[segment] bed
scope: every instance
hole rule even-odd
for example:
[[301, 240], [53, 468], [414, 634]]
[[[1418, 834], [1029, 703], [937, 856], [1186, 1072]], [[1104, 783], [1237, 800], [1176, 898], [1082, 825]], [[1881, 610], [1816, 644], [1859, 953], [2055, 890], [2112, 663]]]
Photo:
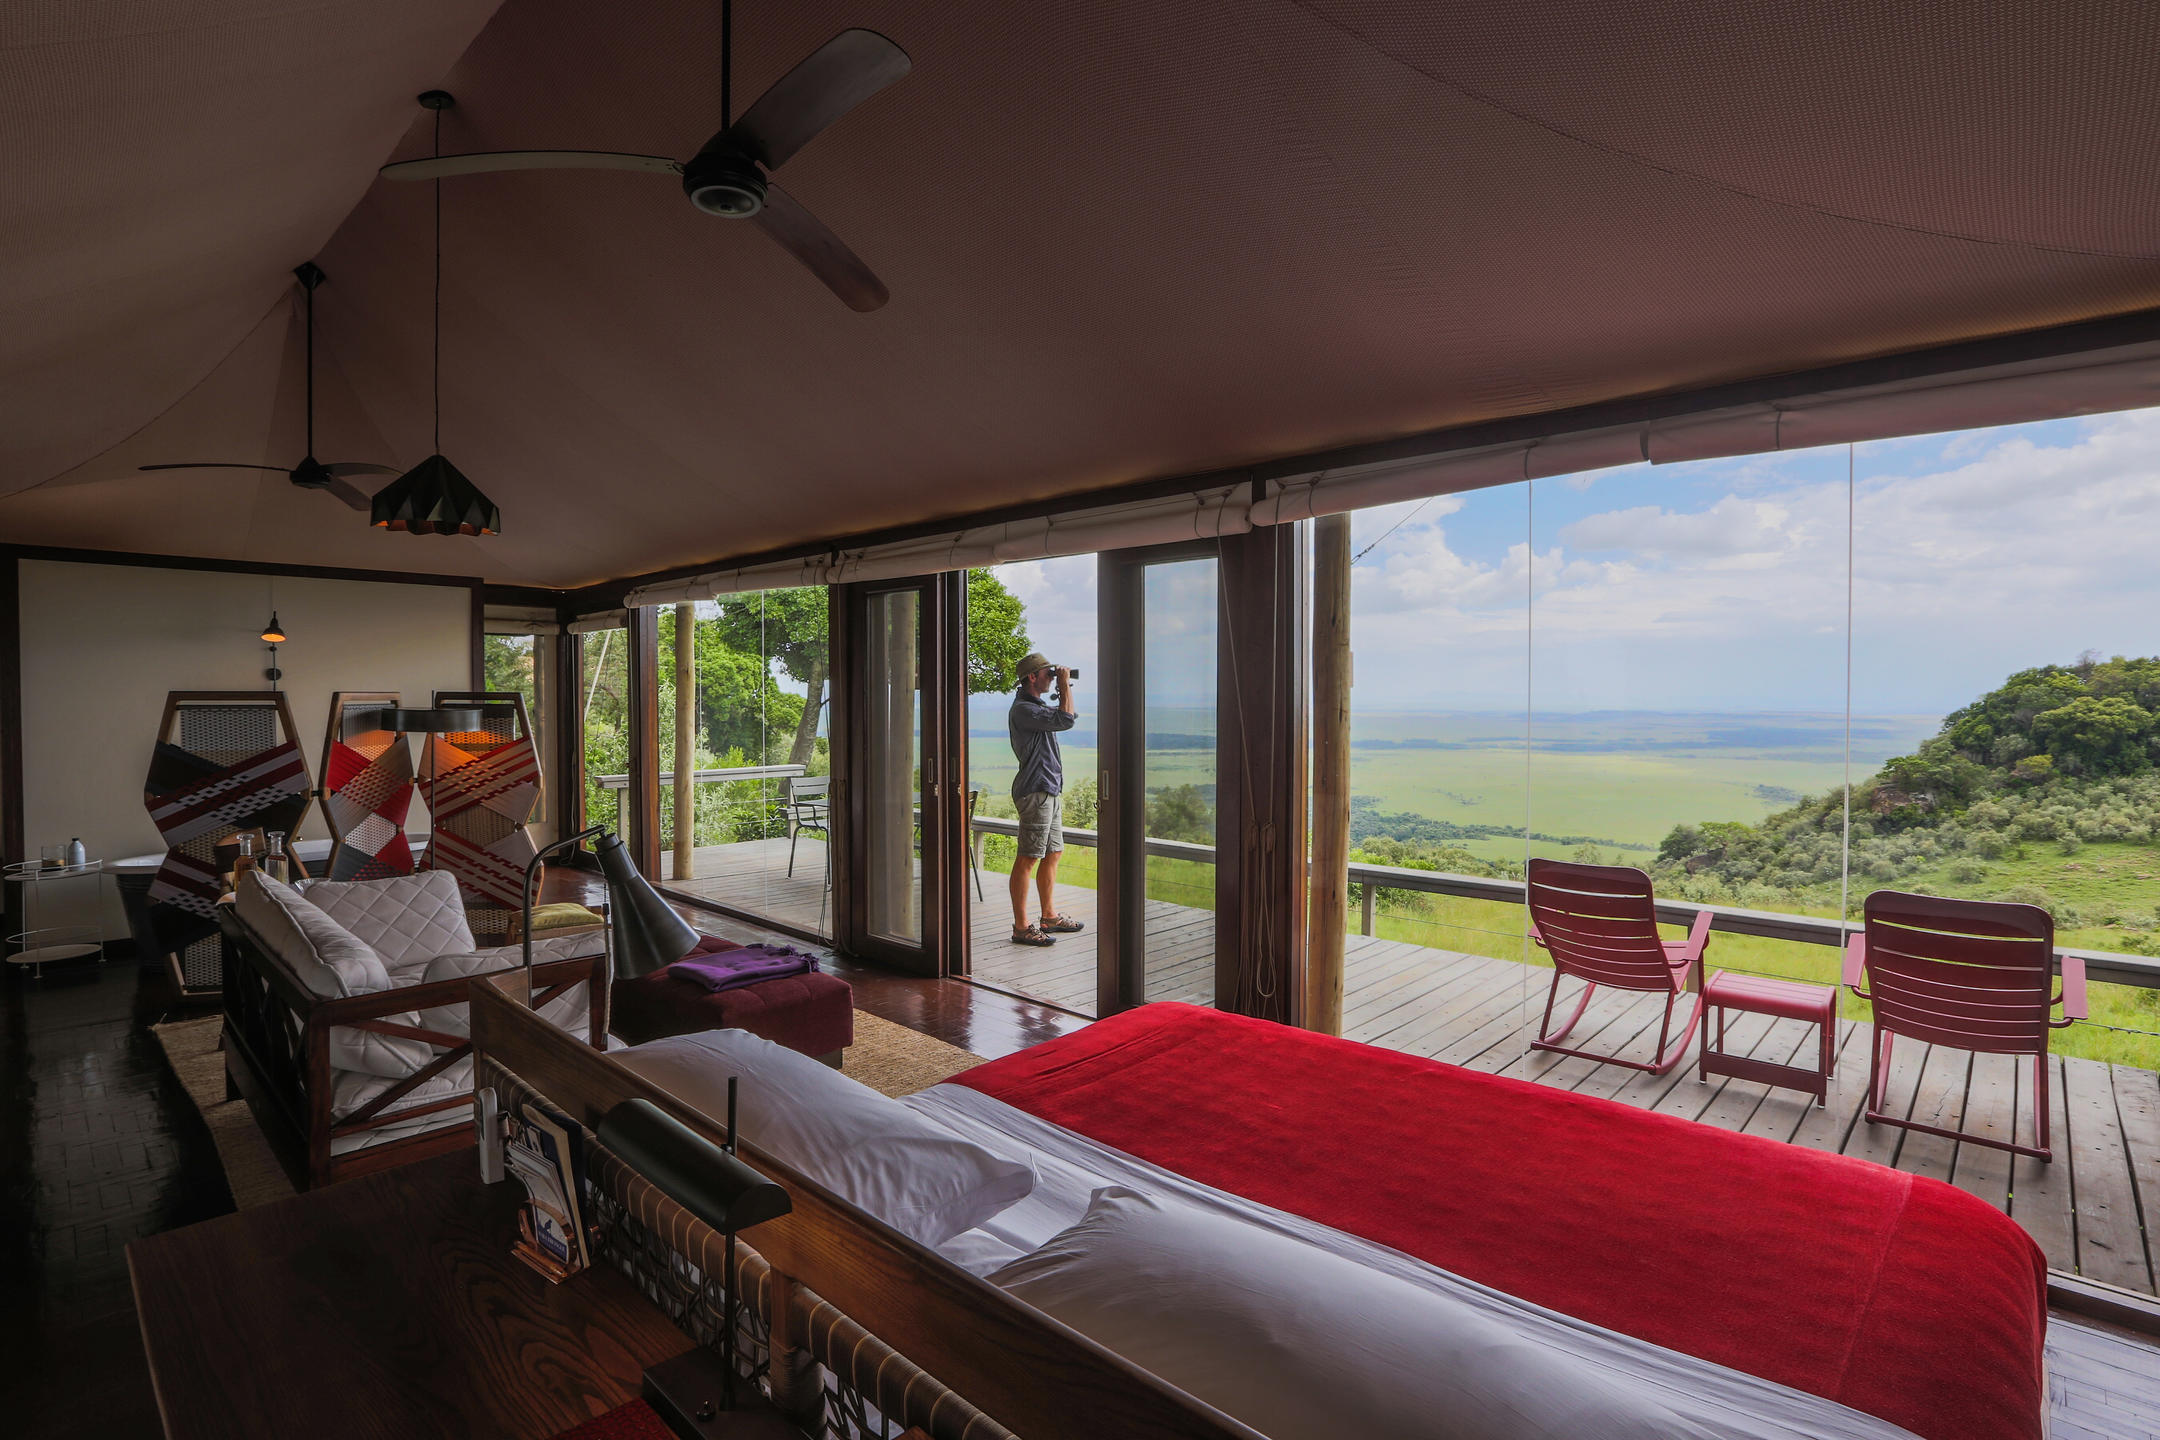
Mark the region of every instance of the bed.
[[[626, 1098], [650, 1098], [710, 1137], [729, 1073], [743, 1075], [745, 1099], [744, 1156], [790, 1189], [796, 1211], [756, 1231], [759, 1303], [778, 1351], [804, 1349], [889, 1419], [949, 1440], [990, 1436], [1329, 1437], [1339, 1434], [1716, 1437], [1720, 1440], [2027, 1440], [2041, 1433], [2045, 1266], [2023, 1231], [1962, 1192], [1883, 1169], [1186, 1005], [1143, 1006], [899, 1101], [823, 1089], [855, 1082], [741, 1032], [709, 1032], [604, 1055], [571, 1042], [514, 1003], [512, 978], [476, 984], [474, 1014], [487, 1084], [534, 1089], [586, 1126]], [[939, 1192], [976, 1208], [938, 1229], [899, 1191], [946, 1184], [953, 1147], [973, 1153], [979, 1193]], [[1130, 1260], [1116, 1245], [1171, 1221], [1215, 1247]], [[1113, 1313], [1071, 1308], [1060, 1265], [1089, 1262]], [[710, 1265], [671, 1217], [657, 1224], [675, 1255]], [[911, 1130], [918, 1147], [904, 1163], [876, 1156]], [[836, 1144], [833, 1111], [868, 1105]], [[1495, 1392], [1500, 1424], [1464, 1423]]]
[[[1213, 1203], [1245, 1202], [1307, 1223], [1307, 1234], [1405, 1271], [1435, 1270], [1643, 1345], [1641, 1360], [1676, 1354], [1875, 1417], [1929, 1440], [2028, 1440], [2043, 1433], [2046, 1267], [2038, 1246], [2004, 1214], [1952, 1186], [1870, 1164], [1191, 1005], [1149, 1004], [971, 1071], [909, 1102], [990, 1143], [1024, 1144], [1122, 1184], [1199, 1186]], [[1024, 1249], [1061, 1208], [1047, 1186], [987, 1238]], [[1676, 1383], [1728, 1383], [1701, 1366], [1662, 1370]]]

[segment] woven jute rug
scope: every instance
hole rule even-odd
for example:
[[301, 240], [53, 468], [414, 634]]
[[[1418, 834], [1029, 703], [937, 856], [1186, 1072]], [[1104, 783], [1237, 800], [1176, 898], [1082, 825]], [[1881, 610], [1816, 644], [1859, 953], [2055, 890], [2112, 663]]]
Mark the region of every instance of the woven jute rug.
[[151, 1027], [175, 1074], [207, 1123], [237, 1208], [242, 1210], [292, 1196], [295, 1191], [244, 1100], [226, 1100], [224, 1055], [220, 1047], [222, 1016], [210, 1016]]
[[[237, 1208], [246, 1209], [293, 1195], [293, 1188], [244, 1100], [226, 1101], [224, 1059], [220, 1046], [222, 1016], [212, 1016], [152, 1026], [174, 1072], [208, 1124]], [[859, 1010], [854, 1014], [855, 1042], [845, 1053], [842, 1073], [895, 1098], [930, 1087], [985, 1061], [981, 1056]]]

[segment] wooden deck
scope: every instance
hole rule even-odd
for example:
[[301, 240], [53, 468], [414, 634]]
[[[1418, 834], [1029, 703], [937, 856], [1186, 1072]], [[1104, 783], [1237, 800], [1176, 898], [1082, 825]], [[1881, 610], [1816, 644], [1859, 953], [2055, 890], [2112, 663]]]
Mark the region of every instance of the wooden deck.
[[[2050, 1058], [2052, 1164], [1862, 1120], [1871, 1026], [1841, 1024], [1838, 1062], [1827, 1109], [1795, 1092], [1731, 1078], [1699, 1082], [1690, 1061], [1662, 1077], [1528, 1049], [1551, 972], [1519, 963], [1352, 935], [1346, 959], [1344, 1034], [1349, 1038], [1823, 1150], [1858, 1156], [1957, 1185], [2012, 1215], [2035, 1237], [2053, 1267], [2146, 1293], [2156, 1293], [2154, 1229], [2160, 1229], [2160, 1074], [2080, 1059]], [[2009, 1059], [1906, 1043], [1896, 1049], [1890, 1088], [1891, 1111], [1929, 1123], [2031, 1142], [2029, 1068]], [[972, 979], [1086, 1015], [1095, 1012], [1096, 896], [1092, 890], [1060, 885], [1059, 907], [1089, 926], [1046, 950], [1012, 945], [1004, 875], [986, 871], [971, 925]], [[823, 846], [806, 837], [787, 877], [785, 840], [699, 851], [698, 878], [679, 887], [817, 929], [823, 890]], [[1153, 900], [1148, 903], [1148, 998], [1209, 1002], [1213, 992], [1213, 917], [1204, 911]], [[1569, 1042], [1639, 1060], [1653, 1053], [1660, 1010], [1655, 996], [1615, 993], [1595, 1000]], [[1806, 1063], [1816, 1042], [1812, 1026], [1740, 1016], [1728, 1029], [1728, 1049], [1781, 1063]]]

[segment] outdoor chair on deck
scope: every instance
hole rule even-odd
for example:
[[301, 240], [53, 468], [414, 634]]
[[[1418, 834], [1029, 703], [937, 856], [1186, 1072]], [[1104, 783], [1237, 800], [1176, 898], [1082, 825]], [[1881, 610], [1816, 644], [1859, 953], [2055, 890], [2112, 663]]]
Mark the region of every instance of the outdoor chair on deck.
[[790, 840], [790, 856], [787, 873], [792, 877], [795, 861], [797, 839], [804, 830], [810, 830], [829, 840], [829, 795], [831, 780], [829, 776], [815, 777], [793, 776], [786, 780], [785, 806]]
[[[2084, 962], [2072, 953], [2060, 955], [2062, 984], [2056, 988], [2052, 920], [2047, 911], [2033, 905], [1958, 899], [1879, 890], [1866, 897], [1863, 932], [1849, 939], [1843, 970], [1843, 984], [1872, 1005], [1875, 1030], [1865, 1119], [2051, 1161], [2048, 1070], [2049, 1032], [2087, 1016]], [[1894, 1044], [1899, 1037], [1976, 1052], [2033, 1056], [2033, 1146], [1971, 1132], [1945, 1129], [1883, 1112]]]
[[[1700, 910], [1685, 941], [1664, 941], [1659, 934], [1650, 877], [1637, 868], [1531, 859], [1527, 869], [1531, 938], [1551, 955], [1554, 974], [1539, 1031], [1532, 1048], [1664, 1075], [1685, 1055], [1702, 1013], [1702, 963], [1712, 916]], [[1599, 986], [1663, 995], [1665, 999], [1655, 1060], [1643, 1062], [1563, 1046]], [[1555, 1032], [1552, 1017], [1562, 977], [1572, 975], [1585, 986], [1572, 1012]], [[1677, 1039], [1670, 1039], [1675, 1008], [1686, 999], [1686, 1020]]]

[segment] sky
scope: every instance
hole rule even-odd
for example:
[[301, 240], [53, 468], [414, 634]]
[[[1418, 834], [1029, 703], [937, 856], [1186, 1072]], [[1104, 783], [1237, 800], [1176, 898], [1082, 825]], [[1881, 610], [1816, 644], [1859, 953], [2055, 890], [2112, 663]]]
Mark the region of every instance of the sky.
[[[1848, 629], [1856, 713], [1938, 715], [1967, 702], [2021, 667], [2073, 660], [2081, 653], [2160, 655], [2160, 409], [1854, 445], [1833, 447], [1727, 460], [1632, 466], [1366, 510], [1353, 516], [1353, 707], [1367, 711], [1840, 711], [1845, 707]], [[1026, 602], [1029, 636], [1054, 659], [1096, 674], [1095, 559], [1074, 557], [999, 567], [996, 573]], [[1159, 704], [1201, 703], [1212, 691], [1213, 624], [1188, 572], [1150, 596], [1150, 699]]]

